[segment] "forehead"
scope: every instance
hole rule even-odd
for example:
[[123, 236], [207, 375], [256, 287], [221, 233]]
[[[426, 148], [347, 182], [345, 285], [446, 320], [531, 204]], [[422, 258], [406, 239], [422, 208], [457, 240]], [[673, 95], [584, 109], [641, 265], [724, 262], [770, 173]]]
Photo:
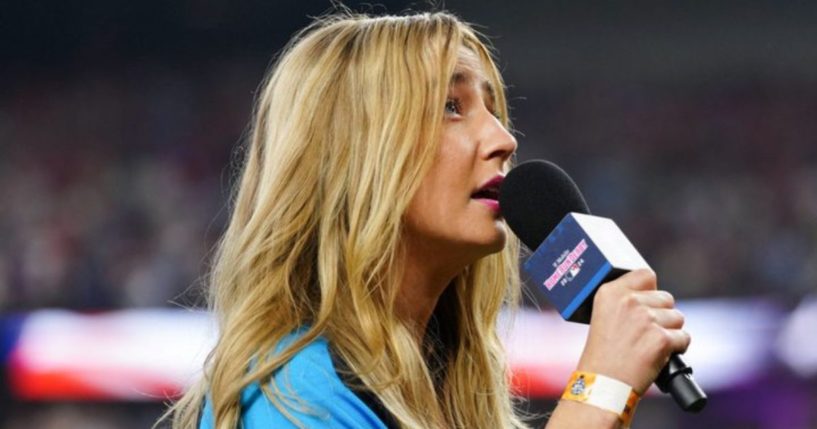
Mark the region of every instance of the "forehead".
[[456, 63], [454, 75], [461, 74], [466, 76], [479, 82], [487, 82], [488, 79], [481, 60], [473, 50], [463, 47], [461, 47], [458, 52], [457, 65]]
[[473, 86], [483, 91], [485, 96], [490, 102], [494, 102], [495, 92], [494, 87], [487, 75], [482, 61], [476, 53], [470, 49], [461, 47], [458, 53], [457, 63], [449, 84], [451, 87], [460, 85]]

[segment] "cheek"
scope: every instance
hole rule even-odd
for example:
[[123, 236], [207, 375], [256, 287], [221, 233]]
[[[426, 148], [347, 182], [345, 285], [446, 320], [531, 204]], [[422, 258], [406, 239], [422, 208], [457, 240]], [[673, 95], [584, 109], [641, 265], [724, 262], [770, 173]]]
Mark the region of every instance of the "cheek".
[[432, 169], [428, 172], [415, 193], [410, 203], [405, 216], [405, 220], [409, 229], [415, 232], [426, 232], [433, 228], [434, 222], [439, 216], [439, 209], [437, 205], [441, 198], [438, 194], [439, 190], [438, 180], [435, 171], [435, 165]]
[[455, 211], [451, 204], [453, 197], [446, 185], [445, 178], [440, 175], [428, 175], [425, 179], [417, 191], [410, 204], [406, 217], [409, 225], [420, 231], [430, 232], [449, 222], [449, 218], [455, 215]]
[[469, 150], [468, 144], [462, 133], [452, 129], [445, 130], [433, 163], [419, 187], [411, 202], [406, 216], [406, 220], [411, 228], [421, 231], [431, 232], [436, 231], [436, 235], [442, 233], [441, 229], [450, 229], [462, 215], [470, 200], [473, 183], [476, 179], [472, 175], [473, 150]]
[[458, 210], [455, 205], [462, 203], [463, 198], [459, 195], [457, 182], [459, 178], [449, 169], [444, 157], [440, 152], [435, 162], [420, 185], [413, 197], [406, 213], [406, 220], [410, 227], [423, 231], [427, 231], [440, 228], [440, 225], [445, 224], [449, 218], [456, 217]]
[[459, 201], [470, 196], [475, 178], [473, 177], [473, 165], [475, 152], [464, 137], [456, 133], [447, 133], [442, 140], [440, 149], [437, 154], [434, 167], [430, 178], [435, 188], [447, 194], [447, 198], [455, 198]]

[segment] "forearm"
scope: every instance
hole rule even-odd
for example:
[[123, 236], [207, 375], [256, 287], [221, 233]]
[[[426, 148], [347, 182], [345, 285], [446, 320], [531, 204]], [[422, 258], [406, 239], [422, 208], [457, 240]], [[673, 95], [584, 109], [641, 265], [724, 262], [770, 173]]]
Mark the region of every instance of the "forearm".
[[619, 429], [621, 426], [617, 415], [611, 412], [589, 405], [573, 401], [562, 400], [558, 404], [553, 413], [546, 424], [545, 429]]

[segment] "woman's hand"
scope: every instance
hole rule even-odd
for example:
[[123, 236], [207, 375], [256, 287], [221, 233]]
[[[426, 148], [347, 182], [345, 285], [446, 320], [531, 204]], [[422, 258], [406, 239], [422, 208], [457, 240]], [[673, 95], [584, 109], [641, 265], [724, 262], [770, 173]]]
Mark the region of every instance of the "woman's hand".
[[656, 274], [649, 269], [633, 271], [599, 287], [594, 299], [589, 335], [577, 369], [605, 375], [622, 381], [633, 387], [637, 393], [643, 394], [652, 383], [673, 353], [683, 353], [689, 345], [691, 339], [688, 333], [682, 330], [684, 322], [683, 314], [674, 307], [674, 298], [667, 292], [657, 290]]

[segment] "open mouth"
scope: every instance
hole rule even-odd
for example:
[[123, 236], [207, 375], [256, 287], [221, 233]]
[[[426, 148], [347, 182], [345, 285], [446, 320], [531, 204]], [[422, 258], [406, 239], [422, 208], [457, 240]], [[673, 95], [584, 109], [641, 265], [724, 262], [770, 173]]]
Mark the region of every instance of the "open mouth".
[[498, 175], [491, 179], [483, 185], [475, 192], [471, 196], [471, 198], [476, 199], [498, 200], [499, 196], [499, 189], [504, 177], [500, 175]]
[[499, 194], [498, 187], [496, 188], [490, 187], [492, 188], [484, 188], [479, 190], [473, 194], [472, 193], [472, 198], [477, 199], [487, 199], [498, 200]]

